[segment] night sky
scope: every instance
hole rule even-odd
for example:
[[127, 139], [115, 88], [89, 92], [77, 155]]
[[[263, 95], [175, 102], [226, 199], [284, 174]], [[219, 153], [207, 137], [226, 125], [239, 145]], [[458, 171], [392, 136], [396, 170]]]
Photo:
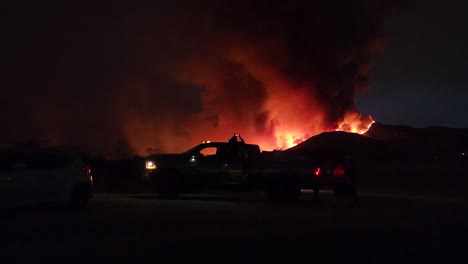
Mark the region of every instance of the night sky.
[[[147, 146], [177, 151], [204, 138], [205, 132], [211, 139], [224, 138], [234, 130], [256, 139], [271, 139], [285, 123], [274, 115], [292, 113], [309, 113], [291, 121], [301, 124], [306, 120], [314, 120], [298, 132], [302, 138], [310, 135], [306, 131], [330, 129], [348, 113], [358, 111], [383, 123], [421, 127], [436, 125], [454, 127], [468, 127], [467, 50], [468, 21], [462, 1], [357, 0], [353, 1], [292, 1], [286, 5], [279, 1], [237, 1], [233, 3], [214, 1], [141, 1], [83, 2], [76, 4], [60, 1], [14, 1], [6, 1], [5, 29], [1, 42], [5, 77], [1, 79], [0, 121], [4, 128], [0, 132], [0, 146], [32, 141], [47, 145], [64, 144], [78, 145], [90, 152], [104, 154], [142, 152]], [[294, 111], [283, 111], [289, 105], [298, 106]], [[305, 110], [300, 106], [311, 106]]]
[[358, 108], [363, 112], [372, 114], [373, 118], [383, 123], [423, 127], [435, 125], [464, 128], [468, 128], [468, 16], [466, 15], [467, 5], [466, 1], [428, 1], [420, 0], [413, 3], [403, 10], [400, 15], [388, 18], [386, 24], [384, 32], [386, 37], [384, 50], [375, 58], [371, 75], [372, 88], [357, 98]]

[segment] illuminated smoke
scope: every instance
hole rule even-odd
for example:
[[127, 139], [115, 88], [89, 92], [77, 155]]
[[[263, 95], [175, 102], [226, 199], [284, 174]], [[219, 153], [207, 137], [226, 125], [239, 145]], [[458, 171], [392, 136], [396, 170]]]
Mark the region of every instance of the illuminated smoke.
[[[364, 132], [372, 122], [371, 116], [362, 116], [355, 108], [354, 100], [357, 93], [368, 89], [369, 60], [381, 47], [381, 23], [390, 1], [236, 1], [230, 4], [207, 1], [203, 4], [186, 5], [183, 11], [171, 9], [169, 19], [157, 20], [158, 30], [146, 32], [158, 40], [145, 43], [140, 55], [160, 73], [174, 77], [178, 82], [192, 85], [201, 88], [201, 109], [196, 113], [178, 120], [175, 126], [186, 132], [183, 136], [165, 135], [160, 143], [163, 148], [174, 148], [168, 142], [178, 142], [177, 147], [189, 143], [196, 143], [206, 140], [225, 140], [235, 132], [239, 132], [250, 142], [259, 143], [263, 149], [282, 149], [290, 147], [315, 134], [336, 129], [352, 132]], [[143, 142], [130, 132], [129, 137], [135, 147]], [[153, 61], [148, 60], [148, 46], [152, 49], [151, 54]], [[160, 66], [165, 59], [170, 60], [169, 65]], [[151, 123], [151, 119], [142, 122]]]
[[[30, 139], [46, 139], [51, 144], [77, 144], [87, 151], [108, 155], [123, 155], [133, 152], [145, 155], [148, 149], [164, 151], [181, 151], [204, 140], [226, 140], [236, 132], [240, 132], [247, 142], [259, 143], [263, 149], [287, 148], [321, 132], [339, 129], [352, 131], [356, 128], [367, 128], [372, 119], [359, 114], [354, 104], [355, 95], [369, 88], [369, 59], [382, 48], [381, 26], [383, 18], [393, 7], [394, 1], [387, 0], [321, 1], [162, 1], [146, 6], [135, 6], [130, 2], [110, 7], [105, 4], [72, 8], [58, 2], [40, 10], [34, 5], [28, 10], [12, 10], [31, 16], [28, 23], [41, 25], [40, 34], [32, 32], [24, 33], [38, 44], [32, 48], [25, 44], [31, 42], [26, 37], [11, 44], [15, 51], [10, 59], [14, 62], [11, 82], [18, 88], [10, 97], [22, 102], [15, 117], [2, 117], [4, 122], [27, 131], [15, 139], [15, 133], [10, 131], [7, 141]], [[20, 41], [27, 49], [19, 50]]]

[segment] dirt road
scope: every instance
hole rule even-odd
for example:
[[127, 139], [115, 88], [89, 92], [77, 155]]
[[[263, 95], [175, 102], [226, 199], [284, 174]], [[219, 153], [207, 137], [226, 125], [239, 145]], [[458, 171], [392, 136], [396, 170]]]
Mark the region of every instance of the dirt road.
[[468, 244], [468, 202], [447, 199], [426, 199], [422, 197], [363, 194], [361, 208], [336, 207], [331, 193], [324, 192], [321, 203], [313, 203], [310, 192], [305, 192], [301, 201], [293, 204], [271, 203], [266, 201], [263, 193], [255, 191], [234, 192], [221, 191], [204, 194], [184, 195], [178, 200], [156, 200], [152, 194], [98, 194], [84, 211], [70, 211], [50, 206], [25, 208], [3, 211], [0, 223], [1, 256], [13, 256], [18, 261], [43, 261], [51, 259], [78, 261], [100, 260], [105, 261], [143, 262], [172, 261], [210, 261], [240, 263], [248, 260], [265, 262], [322, 261], [334, 263], [430, 263], [454, 261], [466, 264]]

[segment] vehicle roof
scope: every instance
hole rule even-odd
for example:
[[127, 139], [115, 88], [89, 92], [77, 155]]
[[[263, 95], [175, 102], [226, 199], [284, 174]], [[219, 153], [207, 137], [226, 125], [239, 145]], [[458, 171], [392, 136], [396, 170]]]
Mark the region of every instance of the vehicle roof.
[[[199, 145], [228, 145], [231, 143], [225, 142], [204, 142]], [[250, 144], [244, 143], [245, 145], [250, 146], [259, 146], [255, 144]]]
[[29, 155], [33, 154], [44, 155], [53, 155], [66, 157], [71, 158], [79, 158], [79, 156], [77, 153], [73, 153], [64, 151], [60, 151], [59, 149], [49, 148], [0, 148], [0, 155]]

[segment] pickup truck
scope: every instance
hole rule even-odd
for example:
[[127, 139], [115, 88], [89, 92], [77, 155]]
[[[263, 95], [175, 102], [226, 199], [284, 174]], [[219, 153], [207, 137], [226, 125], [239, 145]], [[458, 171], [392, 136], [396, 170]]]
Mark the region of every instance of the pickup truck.
[[320, 171], [319, 167], [303, 158], [290, 155], [283, 155], [278, 151], [261, 153], [258, 145], [241, 143], [213, 142], [206, 141], [180, 154], [157, 154], [149, 156], [145, 159], [145, 178], [153, 183], [158, 197], [163, 198], [176, 198], [180, 193], [197, 192], [212, 188], [216, 188], [235, 185], [251, 188], [257, 188], [264, 189], [271, 200], [278, 201], [293, 201], [298, 199], [302, 188], [311, 188], [318, 191]]

